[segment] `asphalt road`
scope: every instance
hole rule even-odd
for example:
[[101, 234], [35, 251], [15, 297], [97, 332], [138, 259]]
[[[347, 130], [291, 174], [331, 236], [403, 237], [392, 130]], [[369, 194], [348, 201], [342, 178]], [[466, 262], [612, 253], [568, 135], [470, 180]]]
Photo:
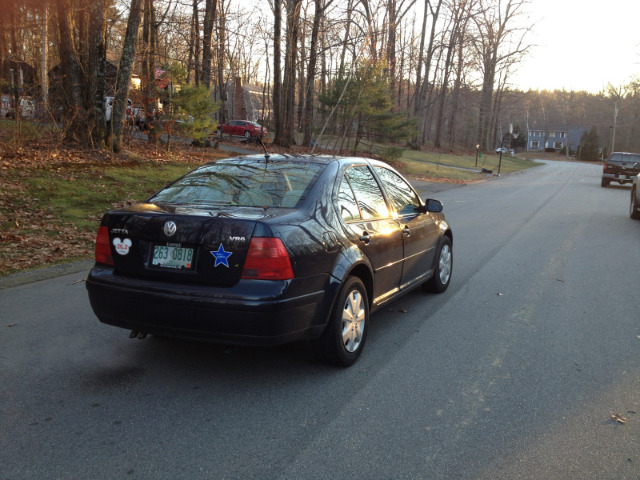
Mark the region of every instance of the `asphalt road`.
[[[335, 369], [316, 362], [306, 344], [274, 349], [233, 348], [155, 338], [130, 340], [126, 331], [100, 324], [90, 310], [84, 285], [85, 271], [0, 290], [0, 479], [451, 479], [640, 479], [640, 223], [628, 218], [629, 187], [600, 188], [600, 165], [554, 162], [527, 172], [436, 193], [454, 229], [454, 265], [452, 285], [443, 296], [413, 292], [373, 316], [367, 345], [359, 363], [348, 369]], [[611, 417], [613, 413], [627, 419], [623, 425]]]

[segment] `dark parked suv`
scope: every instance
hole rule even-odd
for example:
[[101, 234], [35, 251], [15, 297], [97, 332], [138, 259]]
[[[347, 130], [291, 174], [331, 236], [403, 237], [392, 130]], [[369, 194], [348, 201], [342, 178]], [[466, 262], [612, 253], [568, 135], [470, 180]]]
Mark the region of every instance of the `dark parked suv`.
[[612, 181], [621, 184], [632, 183], [634, 178], [640, 171], [640, 154], [634, 153], [614, 152], [604, 163], [601, 184], [602, 187], [607, 187]]

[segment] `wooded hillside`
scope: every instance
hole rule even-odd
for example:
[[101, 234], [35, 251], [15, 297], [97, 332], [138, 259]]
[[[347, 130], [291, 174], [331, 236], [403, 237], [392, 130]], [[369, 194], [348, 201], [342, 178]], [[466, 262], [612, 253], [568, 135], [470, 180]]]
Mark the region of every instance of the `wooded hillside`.
[[[320, 134], [351, 139], [349, 149], [361, 142], [390, 142], [414, 148], [473, 149], [494, 150], [511, 127], [521, 134], [516, 143], [526, 145], [526, 130], [579, 126], [595, 133], [601, 149], [640, 151], [640, 79], [597, 93], [566, 91], [519, 91], [510, 81], [512, 73], [535, 51], [530, 17], [532, 5], [526, 0], [256, 0], [250, 3], [231, 0], [0, 0], [0, 83], [5, 115], [29, 107], [19, 98], [30, 97], [36, 117], [57, 122], [68, 140], [95, 147], [103, 146], [116, 152], [121, 149], [125, 121], [132, 121], [131, 107], [150, 127], [149, 142], [158, 142], [158, 135], [180, 123], [191, 122], [194, 138], [214, 130], [216, 122], [229, 120], [229, 84], [251, 85], [255, 96], [263, 98], [258, 120], [272, 132], [274, 143], [285, 147], [298, 140], [311, 147]], [[550, 61], [549, 76], [563, 63]], [[112, 107], [105, 104], [106, 96], [113, 97]]]

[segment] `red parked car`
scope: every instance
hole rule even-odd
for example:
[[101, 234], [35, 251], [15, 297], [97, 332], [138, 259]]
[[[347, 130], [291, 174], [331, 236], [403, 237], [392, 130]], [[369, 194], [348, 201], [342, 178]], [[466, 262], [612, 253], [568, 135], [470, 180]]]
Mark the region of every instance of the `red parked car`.
[[246, 120], [233, 120], [223, 124], [217, 124], [217, 130], [219, 137], [223, 134], [234, 136], [241, 136], [249, 139], [252, 137], [262, 137], [267, 135], [267, 129], [254, 122]]

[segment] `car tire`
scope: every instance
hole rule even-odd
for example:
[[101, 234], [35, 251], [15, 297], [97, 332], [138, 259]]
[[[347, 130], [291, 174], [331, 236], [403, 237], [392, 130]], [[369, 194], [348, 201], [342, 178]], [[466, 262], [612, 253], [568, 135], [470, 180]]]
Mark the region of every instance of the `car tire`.
[[601, 186], [604, 187], [608, 187], [610, 183], [610, 180], [603, 178], [602, 178], [601, 182]]
[[369, 309], [368, 298], [365, 286], [359, 278], [351, 276], [346, 280], [339, 293], [328, 323], [321, 337], [313, 341], [313, 346], [316, 354], [323, 360], [329, 363], [346, 367], [355, 363], [363, 350], [368, 330], [369, 316]]
[[251, 135], [250, 131], [245, 131], [244, 134], [244, 138], [248, 141], [250, 140], [251, 136]]
[[631, 192], [630, 207], [630, 218], [636, 220], [640, 220], [640, 212], [638, 212], [638, 208], [640, 208], [640, 206], [637, 201], [636, 190], [636, 188], [632, 188]]
[[448, 236], [444, 236], [437, 253], [435, 270], [432, 278], [427, 281], [423, 286], [426, 291], [438, 293], [442, 293], [447, 290], [450, 283], [453, 263], [453, 256], [451, 240]]

